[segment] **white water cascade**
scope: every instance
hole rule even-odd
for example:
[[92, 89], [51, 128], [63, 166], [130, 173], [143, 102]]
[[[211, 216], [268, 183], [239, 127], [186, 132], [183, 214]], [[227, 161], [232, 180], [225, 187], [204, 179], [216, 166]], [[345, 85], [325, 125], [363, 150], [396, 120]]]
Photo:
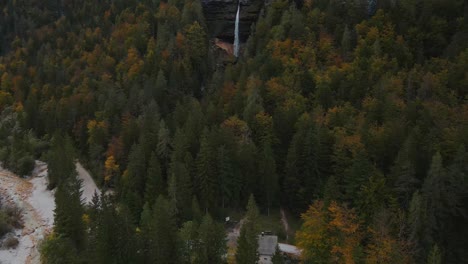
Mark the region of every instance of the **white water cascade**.
[[240, 0], [239, 2], [236, 16], [235, 25], [235, 30], [234, 47], [234, 56], [237, 57], [238, 57], [239, 53], [239, 44], [240, 40], [239, 39], [239, 30], [240, 12]]

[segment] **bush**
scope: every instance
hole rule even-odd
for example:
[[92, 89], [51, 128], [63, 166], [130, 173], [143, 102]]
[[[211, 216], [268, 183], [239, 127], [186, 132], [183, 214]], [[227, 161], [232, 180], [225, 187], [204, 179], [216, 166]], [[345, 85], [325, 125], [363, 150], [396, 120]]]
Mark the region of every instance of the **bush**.
[[18, 160], [18, 165], [17, 163], [18, 169], [18, 174], [21, 176], [30, 175], [35, 166], [35, 162], [32, 156], [24, 156]]
[[6, 234], [12, 230], [12, 226], [8, 223], [8, 218], [7, 214], [6, 214], [2, 211], [0, 211], [0, 238], [4, 236]]
[[9, 236], [4, 240], [3, 244], [3, 247], [8, 248], [16, 248], [16, 247], [19, 243], [19, 242], [17, 238], [13, 236]]
[[7, 216], [7, 223], [11, 226], [15, 228], [21, 228], [23, 227], [22, 216], [22, 211], [19, 207], [15, 206], [8, 206], [2, 209]]

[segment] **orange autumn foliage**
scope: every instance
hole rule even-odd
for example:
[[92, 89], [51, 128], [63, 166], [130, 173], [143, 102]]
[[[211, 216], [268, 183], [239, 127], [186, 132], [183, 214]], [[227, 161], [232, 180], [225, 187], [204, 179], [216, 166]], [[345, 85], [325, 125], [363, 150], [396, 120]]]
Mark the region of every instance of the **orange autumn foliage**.
[[359, 246], [363, 238], [363, 234], [360, 230], [360, 224], [354, 211], [333, 201], [326, 209], [323, 201], [316, 201], [309, 207], [308, 211], [301, 216], [304, 222], [302, 227], [296, 234], [296, 239], [297, 245], [302, 251], [302, 257], [303, 261], [313, 260], [317, 262], [332, 263], [344, 263], [351, 264], [355, 263], [355, 253]]

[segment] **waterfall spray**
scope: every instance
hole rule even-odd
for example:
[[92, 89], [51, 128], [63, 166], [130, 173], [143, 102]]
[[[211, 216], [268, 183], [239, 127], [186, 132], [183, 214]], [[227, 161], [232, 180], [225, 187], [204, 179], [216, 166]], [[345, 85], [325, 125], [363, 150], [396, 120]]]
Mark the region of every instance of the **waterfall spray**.
[[239, 53], [239, 44], [240, 40], [239, 39], [239, 30], [240, 12], [240, 0], [239, 2], [236, 16], [235, 25], [235, 30], [234, 47], [234, 56], [237, 57], [238, 57]]

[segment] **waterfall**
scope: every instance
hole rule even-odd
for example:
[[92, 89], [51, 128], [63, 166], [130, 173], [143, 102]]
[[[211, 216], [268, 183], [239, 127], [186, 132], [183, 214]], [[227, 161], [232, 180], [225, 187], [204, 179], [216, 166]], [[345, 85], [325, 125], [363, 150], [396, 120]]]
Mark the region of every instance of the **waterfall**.
[[239, 30], [240, 12], [240, 0], [239, 2], [236, 16], [235, 25], [235, 31], [234, 48], [234, 56], [237, 57], [238, 57], [239, 53]]

